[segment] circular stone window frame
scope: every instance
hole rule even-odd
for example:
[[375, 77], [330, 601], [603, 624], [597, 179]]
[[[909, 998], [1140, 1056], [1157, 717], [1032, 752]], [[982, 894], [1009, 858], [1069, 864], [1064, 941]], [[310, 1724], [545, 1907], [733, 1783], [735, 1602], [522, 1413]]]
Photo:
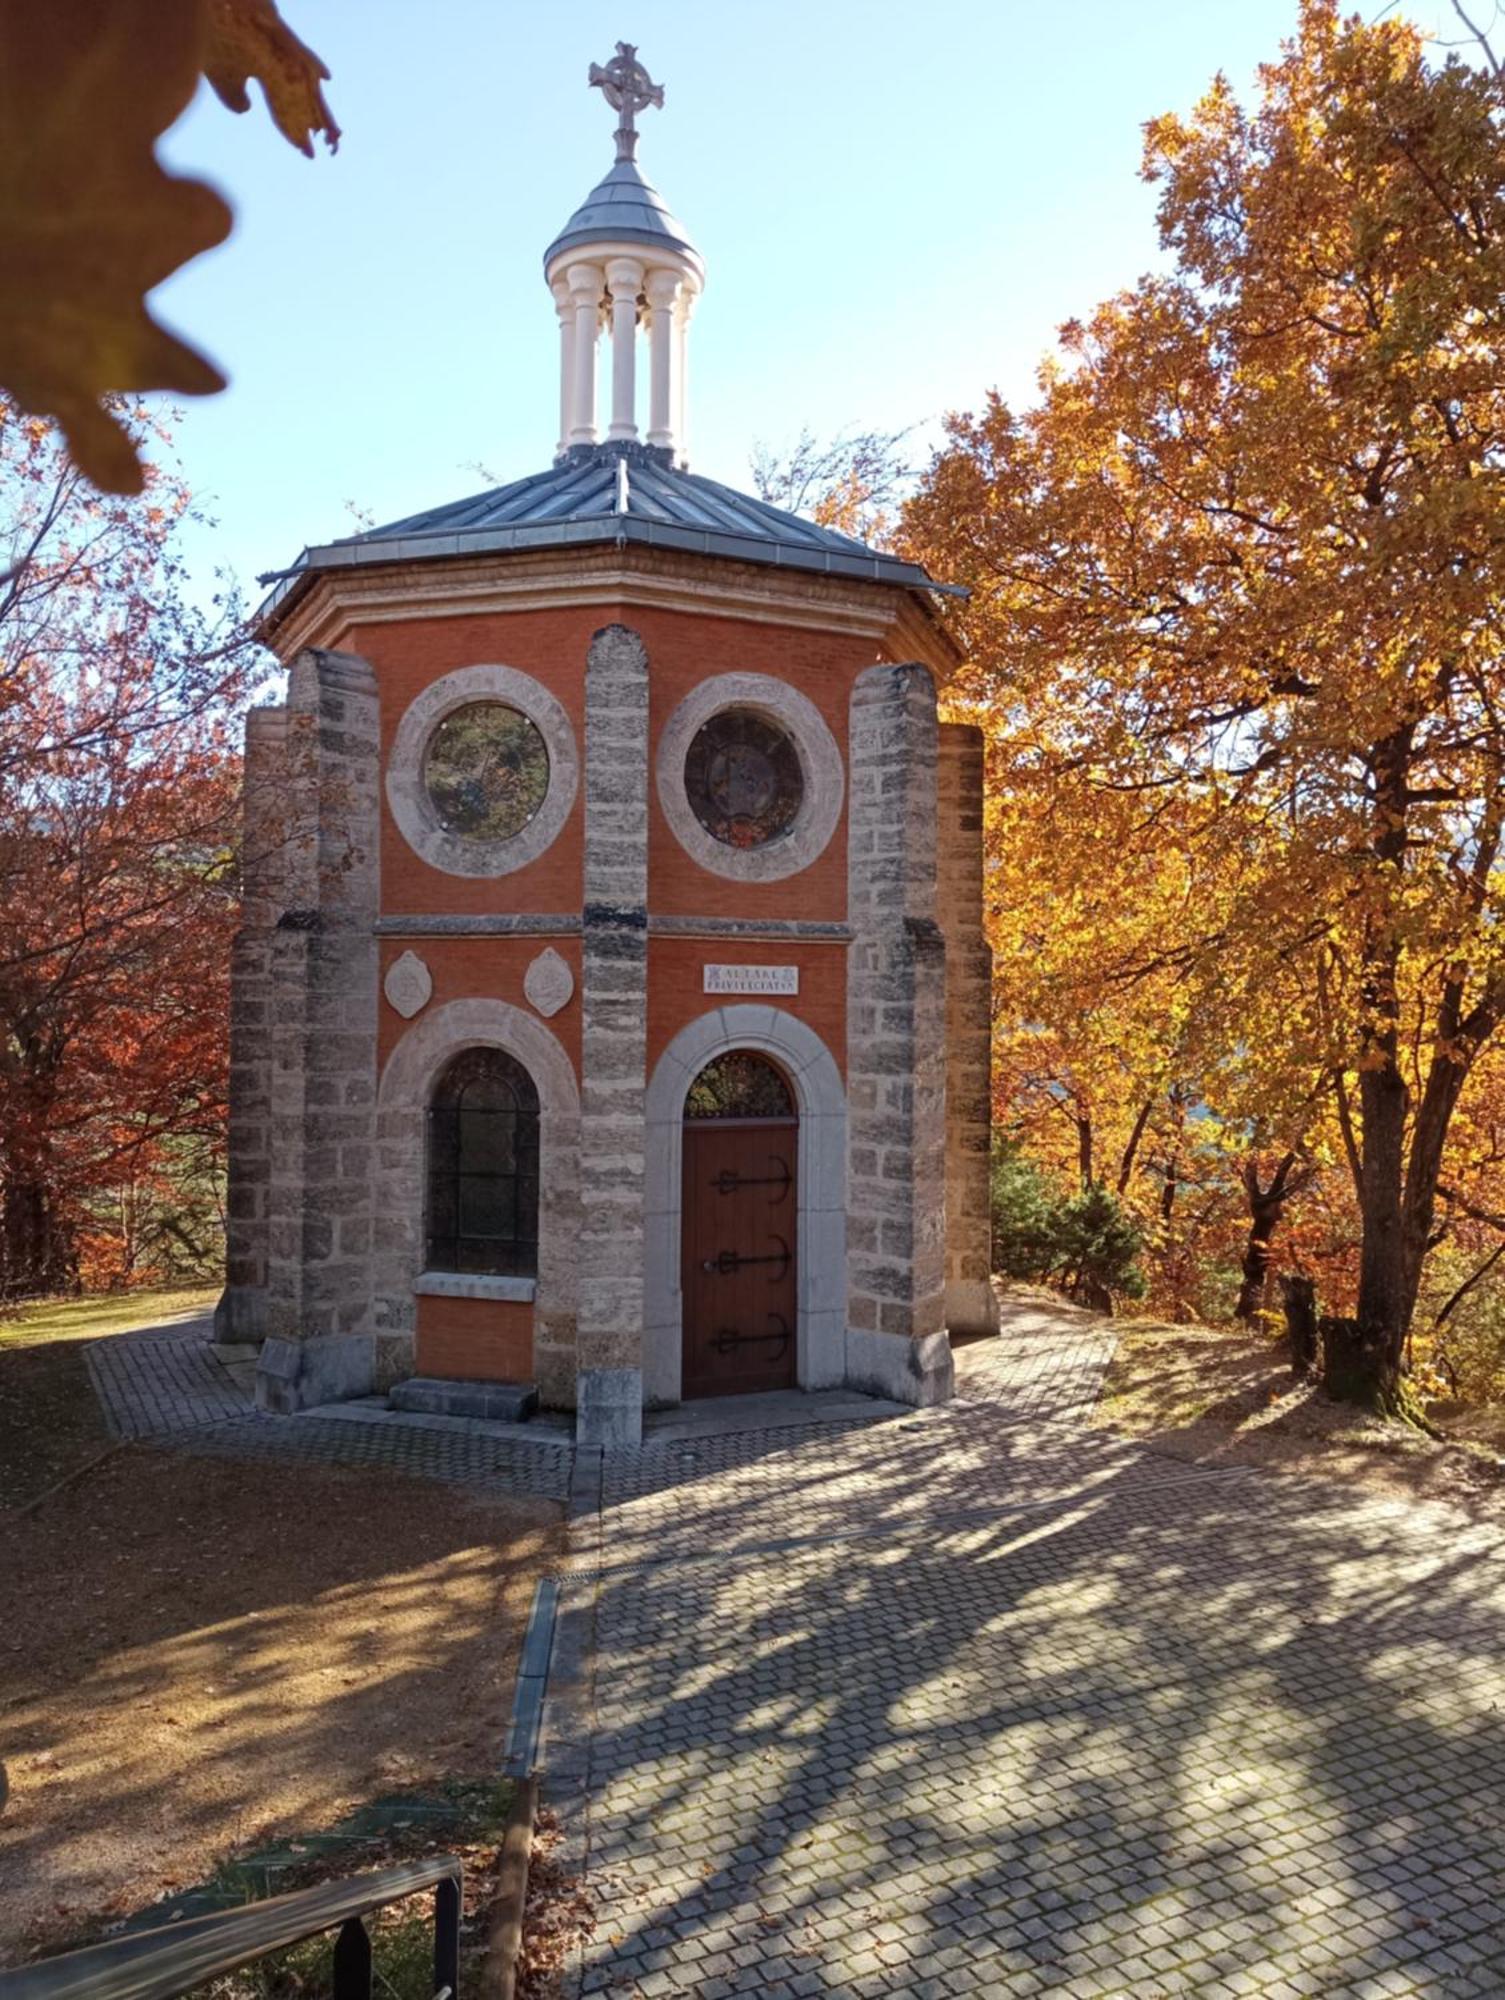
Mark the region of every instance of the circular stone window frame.
[[[501, 665], [477, 665], [452, 671], [428, 685], [410, 704], [397, 726], [384, 783], [391, 814], [408, 845], [426, 862], [448, 875], [470, 878], [499, 877], [525, 867], [546, 852], [562, 830], [575, 803], [579, 784], [579, 758], [573, 727], [561, 703], [543, 684], [521, 670]], [[476, 839], [445, 828], [429, 795], [424, 776], [428, 745], [441, 723], [456, 710], [481, 702], [498, 702], [523, 714], [542, 738], [549, 761], [549, 779], [545, 797], [531, 820], [515, 834], [501, 839]]]
[[[845, 797], [845, 773], [840, 747], [821, 713], [806, 695], [773, 675], [734, 671], [712, 677], [696, 687], [674, 710], [661, 732], [655, 762], [656, 785], [662, 810], [681, 847], [703, 868], [726, 879], [753, 883], [779, 881], [804, 871], [825, 851], [839, 824]], [[717, 715], [733, 709], [750, 710], [784, 731], [792, 742], [800, 767], [803, 795], [790, 831], [761, 847], [736, 848], [718, 840], [700, 824], [685, 786], [685, 763], [697, 732]]]

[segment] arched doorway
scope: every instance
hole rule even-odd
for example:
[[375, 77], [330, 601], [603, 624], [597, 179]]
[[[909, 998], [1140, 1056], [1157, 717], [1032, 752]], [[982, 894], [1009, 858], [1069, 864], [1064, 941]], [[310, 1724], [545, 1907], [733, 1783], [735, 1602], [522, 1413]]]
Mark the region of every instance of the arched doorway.
[[798, 1378], [798, 1186], [799, 1121], [794, 1093], [783, 1071], [763, 1053], [735, 1048], [714, 1057], [696, 1075], [685, 1098], [683, 1140], [682, 1259], [683, 1395], [697, 1397], [755, 1393], [794, 1387]]

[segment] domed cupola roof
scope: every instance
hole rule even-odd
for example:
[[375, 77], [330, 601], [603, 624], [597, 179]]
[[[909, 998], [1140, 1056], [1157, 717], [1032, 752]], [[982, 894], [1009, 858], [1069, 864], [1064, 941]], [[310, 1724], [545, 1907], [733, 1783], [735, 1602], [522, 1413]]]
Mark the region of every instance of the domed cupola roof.
[[646, 180], [634, 159], [620, 159], [578, 208], [544, 255], [545, 270], [549, 271], [564, 251], [609, 244], [628, 243], [671, 249], [688, 260], [703, 274], [703, 260], [685, 229], [668, 208], [659, 192]]
[[614, 165], [567, 222], [544, 255], [545, 274], [550, 276], [563, 253], [617, 245], [638, 245], [671, 253], [677, 262], [683, 259], [703, 280], [704, 264], [688, 233], [637, 165], [635, 113], [650, 106], [662, 108], [664, 94], [639, 61], [634, 44], [618, 43], [616, 56], [606, 66], [590, 65], [589, 80], [619, 114]]

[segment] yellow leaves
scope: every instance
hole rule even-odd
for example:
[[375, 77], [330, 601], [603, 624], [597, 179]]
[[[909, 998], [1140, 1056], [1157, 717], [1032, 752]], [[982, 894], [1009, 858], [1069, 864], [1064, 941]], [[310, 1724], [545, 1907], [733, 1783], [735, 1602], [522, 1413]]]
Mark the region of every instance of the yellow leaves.
[[260, 83], [273, 119], [284, 136], [306, 156], [314, 156], [313, 137], [322, 132], [331, 151], [337, 148], [340, 132], [320, 87], [330, 77], [326, 65], [283, 22], [272, 0], [210, 0], [209, 41], [203, 72], [223, 103], [236, 113], [249, 109], [248, 81], [253, 78]]
[[313, 132], [324, 131], [332, 147], [339, 135], [318, 86], [328, 71], [282, 22], [270, 0], [0, 0], [0, 386], [28, 411], [56, 419], [77, 465], [103, 491], [139, 492], [144, 477], [132, 438], [110, 406], [116, 396], [154, 388], [199, 396], [225, 386], [218, 367], [152, 317], [145, 296], [169, 275], [228, 236], [232, 211], [205, 183], [166, 172], [155, 155], [156, 141], [186, 109], [204, 68], [223, 101], [243, 110], [250, 76], [259, 79], [276, 122], [292, 143], [311, 154]]

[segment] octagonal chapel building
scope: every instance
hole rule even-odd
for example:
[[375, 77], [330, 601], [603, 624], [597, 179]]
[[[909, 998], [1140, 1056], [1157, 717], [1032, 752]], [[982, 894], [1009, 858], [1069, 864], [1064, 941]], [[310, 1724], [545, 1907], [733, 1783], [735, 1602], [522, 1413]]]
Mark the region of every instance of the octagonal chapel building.
[[582, 1442], [635, 1443], [645, 1410], [690, 1398], [843, 1386], [923, 1405], [951, 1393], [951, 1334], [997, 1327], [989, 1276], [989, 958], [982, 927], [982, 745], [975, 730], [938, 722], [936, 690], [957, 664], [926, 572], [688, 470], [685, 347], [705, 273], [700, 254], [636, 164], [635, 112], [663, 99], [627, 44], [593, 76], [620, 115], [615, 163], [544, 255], [561, 334], [560, 437], [550, 470], [304, 553], [261, 609], [261, 634], [289, 669], [286, 704], [248, 715], [245, 906], [233, 962], [228, 1284], [216, 1318], [221, 1340], [259, 1343], [258, 1401], [283, 1412], [384, 1391], [405, 1407], [525, 1414], [532, 1401], [574, 1411]]

